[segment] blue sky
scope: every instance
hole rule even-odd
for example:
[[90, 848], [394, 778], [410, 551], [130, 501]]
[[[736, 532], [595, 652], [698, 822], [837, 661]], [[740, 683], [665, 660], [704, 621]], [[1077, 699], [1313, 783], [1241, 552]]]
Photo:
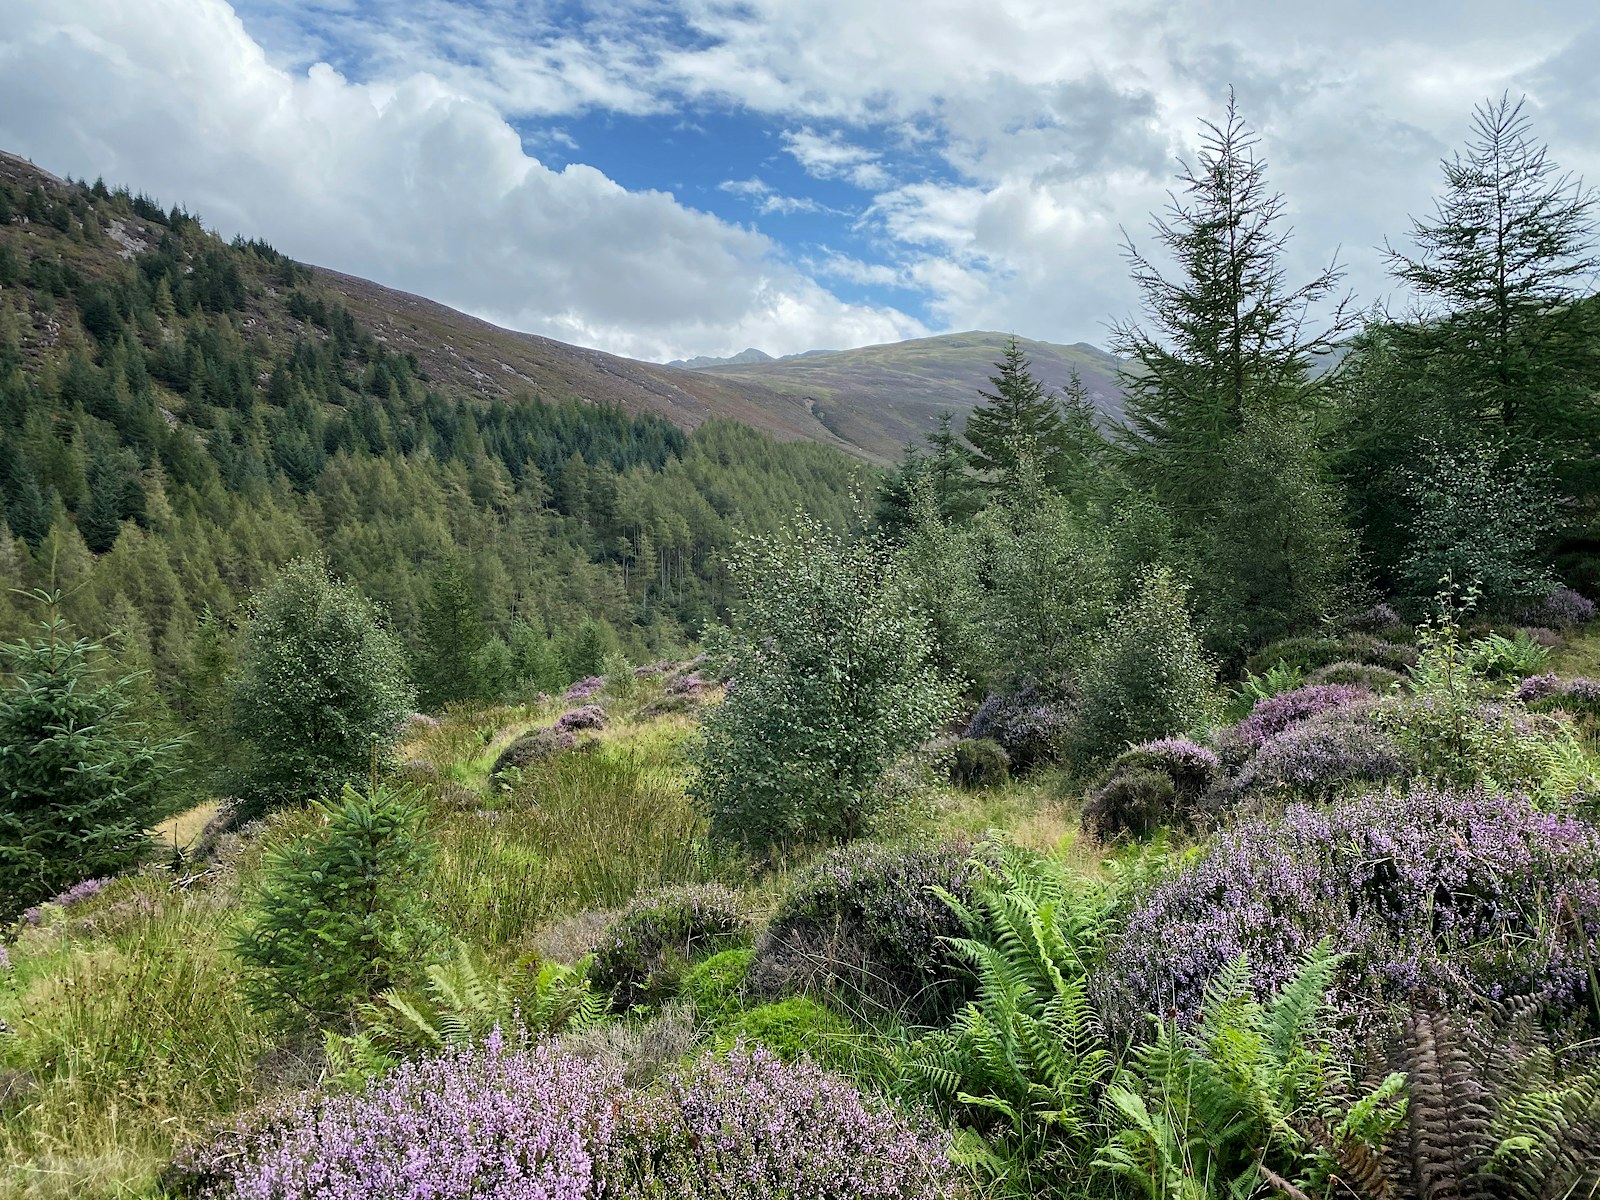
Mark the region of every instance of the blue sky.
[[1600, 177], [1600, 91], [1592, 83], [1600, 20], [1592, 0], [1508, 5], [1477, 0], [1351, 1], [1326, 7], [1240, 0], [605, 0], [591, 3], [491, 0], [9, 0], [0, 35], [0, 144], [56, 172], [126, 183], [197, 210], [222, 232], [264, 236], [295, 256], [429, 296], [508, 326], [648, 359], [735, 352], [750, 344], [777, 354], [981, 327], [1054, 341], [1104, 343], [1107, 323], [1135, 311], [1120, 246], [1125, 232], [1147, 248], [1149, 213], [1163, 204], [1176, 165], [1235, 88], [1295, 224], [1290, 274], [1310, 274], [1337, 252], [1362, 302], [1392, 301], [1379, 247], [1429, 206], [1442, 158], [1465, 138], [1472, 105], [1503, 90], [1527, 94], [1536, 130], [1566, 169]]

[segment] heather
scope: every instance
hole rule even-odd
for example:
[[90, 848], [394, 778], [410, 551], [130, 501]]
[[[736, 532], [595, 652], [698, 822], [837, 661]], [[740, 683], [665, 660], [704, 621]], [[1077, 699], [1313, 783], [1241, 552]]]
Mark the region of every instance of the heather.
[[1340, 967], [1337, 1012], [1340, 1020], [1363, 1034], [1381, 1027], [1388, 1003], [1466, 1007], [1523, 996], [1554, 1007], [1561, 1020], [1582, 1026], [1594, 1018], [1589, 969], [1600, 924], [1600, 834], [1579, 818], [1541, 812], [1522, 796], [1418, 787], [1409, 793], [1379, 792], [1319, 806], [1292, 805], [1281, 818], [1247, 820], [1221, 834], [1201, 859], [1155, 887], [1134, 907], [1110, 954], [1098, 994], [1109, 1018], [1124, 1036], [1142, 1036], [1146, 1012], [1194, 1016], [1207, 983], [1233, 958], [1247, 953], [1258, 996], [1284, 982], [1296, 961], [1323, 938], [1333, 939], [1347, 957]]
[[960, 1193], [960, 1177], [937, 1130], [914, 1124], [844, 1080], [807, 1063], [789, 1064], [761, 1048], [711, 1056], [647, 1089], [628, 1089], [615, 1069], [549, 1043], [521, 1046], [496, 1031], [485, 1042], [401, 1067], [357, 1093], [319, 1097], [300, 1107], [256, 1117], [220, 1140], [180, 1155], [175, 1174], [187, 1193], [198, 1197], [383, 1197], [404, 1200], [630, 1197], [763, 1197], [775, 1194], [888, 1200]]

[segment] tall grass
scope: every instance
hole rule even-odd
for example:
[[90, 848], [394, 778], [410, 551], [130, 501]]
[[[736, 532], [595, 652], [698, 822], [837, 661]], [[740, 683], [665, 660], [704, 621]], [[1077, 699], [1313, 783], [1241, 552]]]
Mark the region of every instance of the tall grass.
[[132, 1196], [149, 1187], [177, 1144], [203, 1133], [215, 1118], [256, 1098], [256, 1063], [271, 1045], [266, 1028], [240, 997], [233, 960], [220, 943], [229, 917], [221, 896], [206, 894], [167, 896], [160, 880], [142, 880], [90, 913], [29, 934], [13, 949], [14, 975], [0, 995], [0, 1015], [12, 1033], [0, 1036], [0, 1066], [10, 1072], [12, 1098], [0, 1114], [0, 1196], [29, 1197]]
[[489, 810], [452, 816], [437, 823], [438, 861], [428, 886], [432, 911], [455, 935], [490, 949], [515, 945], [542, 922], [587, 908], [620, 906], [642, 890], [666, 884], [706, 880], [717, 870], [707, 851], [705, 822], [685, 795], [674, 765], [626, 743], [600, 743], [588, 749], [558, 755], [533, 767]]

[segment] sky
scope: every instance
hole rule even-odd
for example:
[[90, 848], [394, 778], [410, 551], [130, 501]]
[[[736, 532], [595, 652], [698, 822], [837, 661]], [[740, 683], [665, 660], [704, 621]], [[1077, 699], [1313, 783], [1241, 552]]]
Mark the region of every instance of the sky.
[[0, 145], [56, 173], [126, 185], [197, 213], [220, 234], [262, 237], [296, 258], [418, 293], [509, 327], [652, 361], [757, 348], [775, 355], [977, 329], [1103, 346], [1110, 322], [1138, 315], [1122, 243], [1151, 251], [1150, 214], [1166, 204], [1179, 159], [1194, 156], [1204, 119], [1220, 119], [1232, 88], [1295, 231], [1288, 251], [1290, 279], [1310, 277], [1336, 254], [1360, 303], [1394, 303], [1380, 248], [1430, 211], [1443, 159], [1466, 142], [1473, 105], [1506, 92], [1526, 96], [1534, 131], [1563, 169], [1600, 181], [1600, 7], [1591, 0], [1515, 3], [1468, 0], [1093, 0], [235, 0], [0, 0]]

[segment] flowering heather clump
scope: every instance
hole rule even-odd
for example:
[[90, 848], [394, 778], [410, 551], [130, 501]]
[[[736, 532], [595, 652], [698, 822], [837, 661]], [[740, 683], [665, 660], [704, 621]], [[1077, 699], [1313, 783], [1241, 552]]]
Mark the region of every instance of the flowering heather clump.
[[597, 705], [588, 705], [562, 714], [555, 723], [554, 728], [556, 732], [569, 732], [577, 730], [599, 730], [605, 727], [607, 720], [607, 715], [604, 709]]
[[499, 777], [504, 771], [514, 768], [523, 769], [536, 762], [576, 746], [577, 739], [570, 730], [558, 727], [549, 729], [536, 729], [519, 737], [506, 746], [497, 757], [490, 771], [491, 779]]
[[1521, 615], [1521, 619], [1528, 624], [1563, 629], [1587, 624], [1596, 619], [1597, 609], [1595, 603], [1569, 587], [1557, 586], [1538, 603], [1530, 606]]
[[1555, 673], [1547, 673], [1529, 677], [1521, 681], [1513, 694], [1515, 699], [1524, 704], [1530, 704], [1558, 694], [1563, 683]]
[[929, 1124], [912, 1124], [881, 1102], [869, 1102], [853, 1084], [808, 1062], [788, 1063], [761, 1047], [706, 1058], [668, 1080], [664, 1089], [633, 1112], [626, 1140], [624, 1196], [668, 1196], [681, 1200], [764, 1200], [776, 1196], [823, 1200], [924, 1200], [965, 1194], [961, 1175], [949, 1160], [949, 1139]]
[[1235, 799], [1248, 794], [1293, 794], [1301, 798], [1330, 798], [1337, 790], [1359, 783], [1376, 785], [1403, 780], [1407, 773], [1406, 759], [1396, 742], [1371, 720], [1366, 705], [1349, 705], [1311, 716], [1284, 729], [1259, 746], [1227, 786], [1228, 795]]
[[624, 1010], [634, 1004], [658, 1001], [693, 959], [749, 942], [749, 917], [738, 895], [720, 884], [702, 884], [668, 888], [638, 898], [602, 932], [594, 947], [595, 961], [591, 979], [600, 991], [611, 993], [614, 1007]]
[[1073, 708], [1063, 701], [1046, 696], [1036, 685], [1030, 683], [1011, 694], [992, 693], [982, 704], [972, 718], [963, 734], [967, 739], [988, 739], [999, 743], [1008, 753], [1011, 768], [1019, 773], [1052, 759], [1057, 755], [1072, 725]]
[[1333, 711], [1369, 699], [1370, 693], [1358, 686], [1341, 684], [1317, 684], [1286, 691], [1258, 702], [1247, 717], [1225, 735], [1224, 743], [1228, 758], [1238, 761], [1259, 749], [1269, 740], [1294, 724], [1321, 713]]
[[1187, 825], [1195, 818], [1200, 800], [1211, 788], [1221, 773], [1221, 763], [1216, 753], [1186, 738], [1170, 737], [1134, 746], [1118, 757], [1100, 785], [1092, 793], [1084, 809], [1084, 823], [1099, 840], [1112, 841], [1126, 836], [1145, 837], [1163, 826]]
[[1540, 675], [1524, 680], [1515, 693], [1517, 699], [1539, 711], [1556, 710], [1577, 715], [1600, 716], [1600, 680], [1584, 677], [1562, 680], [1554, 675]]
[[33, 906], [25, 910], [21, 917], [24, 923], [31, 926], [39, 926], [44, 918], [46, 908], [67, 909], [99, 894], [112, 881], [108, 876], [83, 880], [59, 894], [45, 904]]
[[750, 978], [752, 990], [769, 995], [811, 990], [844, 995], [849, 1008], [863, 1002], [898, 1010], [925, 1021], [939, 1021], [954, 1012], [968, 998], [959, 959], [944, 939], [967, 935], [958, 916], [930, 890], [936, 886], [969, 903], [975, 874], [968, 844], [955, 842], [932, 847], [905, 848], [863, 842], [823, 855], [792, 884], [760, 940]]
[[572, 685], [564, 695], [564, 699], [569, 702], [588, 699], [604, 688], [606, 681], [602, 676], [589, 676]]
[[705, 681], [696, 673], [690, 673], [672, 678], [667, 685], [666, 692], [670, 695], [696, 696], [700, 694], [707, 686]]
[[1314, 671], [1305, 677], [1304, 683], [1308, 685], [1336, 684], [1353, 686], [1380, 695], [1390, 694], [1406, 685], [1406, 676], [1400, 672], [1384, 667], [1346, 660], [1329, 664]]
[[528, 1049], [509, 1046], [497, 1031], [482, 1045], [449, 1051], [437, 1058], [403, 1064], [359, 1093], [311, 1099], [258, 1129], [240, 1129], [217, 1144], [182, 1157], [175, 1168], [197, 1194], [217, 1200], [499, 1200], [585, 1200], [603, 1195], [599, 1161], [614, 1141], [621, 1079], [613, 1070], [546, 1045]]
[[1127, 1036], [1144, 1029], [1148, 1013], [1193, 1018], [1207, 982], [1239, 954], [1248, 953], [1258, 994], [1264, 997], [1286, 980], [1305, 953], [1325, 936], [1347, 954], [1335, 1000], [1342, 1021], [1360, 1033], [1380, 1022], [1386, 1001], [1459, 1006], [1530, 996], [1579, 1021], [1592, 1018], [1588, 969], [1600, 924], [1600, 834], [1579, 820], [1542, 813], [1521, 796], [1419, 789], [1407, 795], [1382, 792], [1325, 806], [1293, 805], [1280, 820], [1249, 820], [1222, 834], [1203, 858], [1149, 893], [1135, 908], [1111, 953], [1097, 989], [1110, 1026]]
[[1376, 634], [1401, 624], [1401, 619], [1395, 609], [1387, 603], [1380, 603], [1368, 608], [1348, 615], [1341, 621], [1344, 631]]
[[239, 1128], [212, 1145], [180, 1154], [168, 1183], [204, 1200], [649, 1200], [741, 1200], [785, 1196], [818, 1200], [909, 1200], [962, 1194], [961, 1176], [950, 1161], [948, 1140], [930, 1127], [913, 1125], [884, 1104], [870, 1101], [847, 1081], [807, 1063], [787, 1064], [763, 1049], [704, 1059], [649, 1091], [630, 1089], [602, 1056], [582, 1057], [548, 1042], [531, 1048], [509, 1046], [497, 1030], [484, 1043], [401, 1065], [359, 1093], [316, 1097], [280, 1112], [264, 1126]]
[[1196, 798], [1210, 787], [1221, 771], [1221, 763], [1215, 752], [1186, 738], [1169, 737], [1133, 746], [1116, 760], [1116, 765], [1136, 765], [1161, 771], [1170, 777], [1180, 792]]

